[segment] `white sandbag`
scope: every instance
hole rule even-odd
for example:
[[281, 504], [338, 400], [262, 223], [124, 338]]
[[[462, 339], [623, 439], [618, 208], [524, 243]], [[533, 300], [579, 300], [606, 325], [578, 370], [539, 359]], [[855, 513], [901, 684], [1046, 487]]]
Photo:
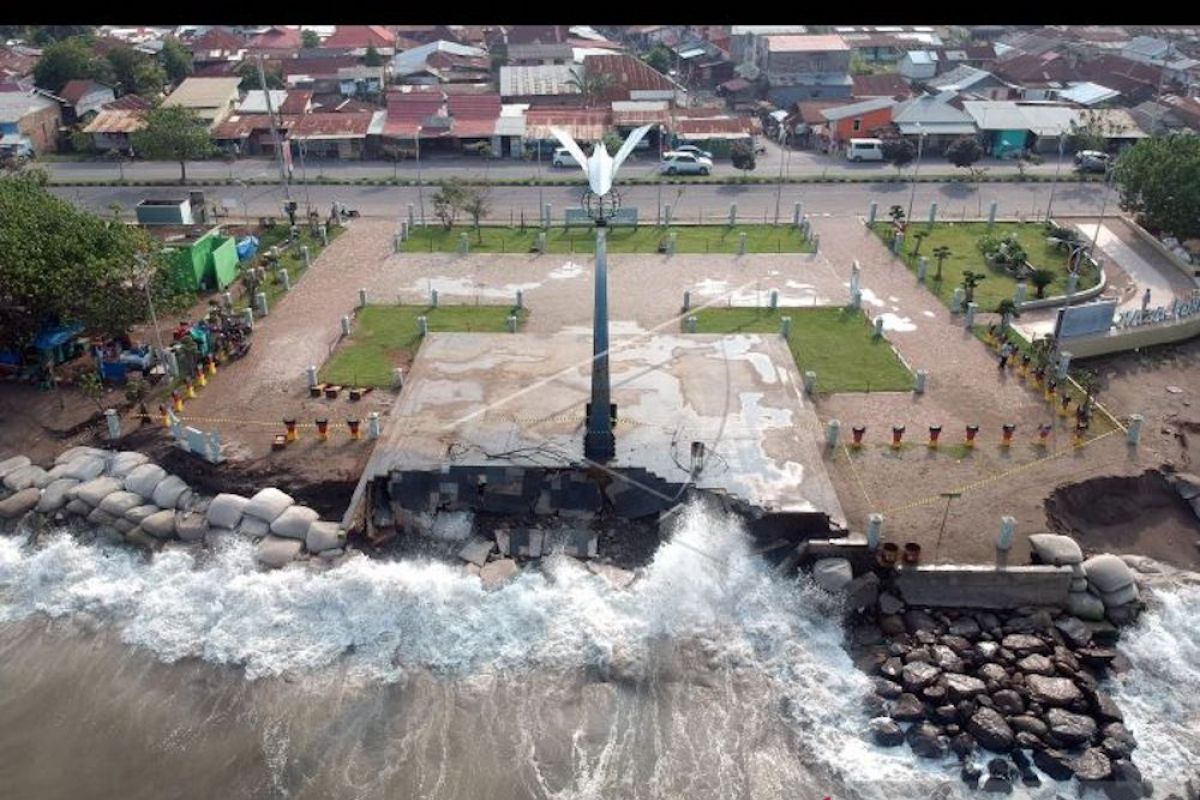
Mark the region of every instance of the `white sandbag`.
[[112, 524], [112, 527], [123, 535], [133, 530], [137, 525], [130, 521], [123, 518], [116, 518]]
[[188, 513], [176, 519], [176, 534], [178, 538], [186, 542], [200, 541], [204, 538], [210, 528], [204, 515], [195, 513]]
[[139, 494], [126, 491], [118, 491], [110, 494], [100, 503], [99, 508], [114, 517], [123, 517], [127, 511], [145, 503]]
[[307, 550], [312, 553], [320, 553], [327, 550], [341, 548], [344, 543], [344, 536], [336, 523], [317, 520], [309, 525], [305, 539], [305, 545]]
[[17, 469], [28, 466], [32, 463], [28, 457], [23, 455], [16, 455], [0, 461], [0, 481], [4, 478], [11, 472]]
[[148, 501], [152, 500], [157, 484], [168, 476], [166, 470], [156, 464], [146, 463], [133, 469], [124, 479], [124, 488], [140, 495]]
[[300, 540], [305, 540], [309, 525], [319, 519], [319, 514], [313, 509], [298, 505], [294, 505], [288, 508], [273, 521], [270, 528], [272, 534]]
[[63, 468], [62, 475], [82, 482], [91, 480], [104, 474], [106, 463], [104, 459], [94, 456], [85, 455], [59, 466]]
[[148, 534], [158, 539], [167, 539], [174, 536], [176, 519], [174, 510], [166, 509], [146, 517], [139, 526]]
[[1139, 599], [1140, 595], [1136, 583], [1132, 583], [1113, 592], [1101, 592], [1100, 597], [1106, 608], [1111, 608], [1128, 604]]
[[1125, 562], [1115, 555], [1107, 554], [1091, 557], [1082, 563], [1090, 584], [1100, 593], [1112, 593], [1134, 583], [1135, 578], [1133, 573]]
[[113, 456], [106, 466], [106, 473], [115, 477], [124, 478], [135, 468], [149, 462], [149, 457], [142, 453], [135, 451], [122, 451]]
[[55, 465], [47, 471], [47, 476], [51, 482], [70, 477], [68, 473], [71, 471], [71, 463]]
[[1031, 548], [1037, 555], [1041, 563], [1057, 566], [1079, 564], [1083, 561], [1082, 551], [1077, 542], [1070, 537], [1056, 534], [1033, 534], [1028, 537]]
[[136, 506], [128, 510], [124, 513], [123, 518], [137, 525], [139, 525], [147, 518], [163, 510], [156, 505], [150, 504]]
[[231, 529], [236, 528], [242, 519], [245, 507], [249, 503], [249, 499], [239, 495], [230, 493], [221, 493], [212, 499], [208, 507], [206, 517], [210, 526]]
[[261, 490], [251, 498], [247, 506], [243, 509], [243, 513], [255, 517], [268, 523], [272, 523], [289, 507], [295, 503], [293, 498], [277, 488], [271, 487]]
[[1084, 620], [1095, 621], [1104, 620], [1105, 608], [1103, 601], [1095, 595], [1088, 592], [1073, 592], [1068, 593], [1068, 612], [1072, 615]]
[[48, 484], [50, 480], [46, 471], [40, 467], [32, 464], [11, 471], [4, 477], [3, 482], [4, 486], [11, 491], [18, 492], [32, 487], [39, 489]]
[[71, 479], [63, 478], [51, 482], [44, 488], [35, 509], [42, 513], [51, 513], [56, 512], [63, 508], [68, 502], [67, 494], [70, 489], [77, 486], [79, 482]]
[[117, 522], [117, 518], [100, 508], [96, 508], [91, 511], [87, 517], [87, 521], [91, 524], [99, 526], [113, 527], [113, 523]]
[[0, 518], [8, 520], [17, 519], [35, 507], [40, 499], [41, 491], [36, 488], [30, 487], [17, 492], [0, 502]]
[[271, 568], [279, 568], [294, 560], [301, 552], [302, 542], [293, 539], [268, 535], [258, 545], [256, 551], [256, 559], [262, 565]]
[[1086, 577], [1080, 577], [1078, 578], [1072, 578], [1070, 583], [1069, 590], [1075, 592], [1085, 592], [1088, 588], [1088, 582]]
[[102, 449], [88, 446], [75, 446], [58, 455], [55, 460], [55, 465], [66, 464], [78, 458], [87, 456], [98, 457], [106, 460], [110, 456], [110, 452]]
[[124, 534], [124, 542], [147, 549], [153, 549], [158, 547], [159, 543], [157, 539], [147, 534], [145, 530], [140, 526], [136, 526], [132, 529]]
[[[86, 517], [93, 508], [83, 501], [78, 499], [70, 499], [64, 507], [64, 511], [79, 517]], [[70, 488], [67, 493], [70, 497], [70, 492], [75, 490]]]
[[258, 539], [267, 536], [270, 532], [270, 524], [256, 517], [248, 515], [244, 515], [236, 530], [240, 534], [252, 539]]
[[73, 489], [75, 499], [81, 500], [94, 508], [98, 507], [108, 495], [118, 491], [122, 491], [124, 487], [120, 479], [104, 476], [81, 483]]
[[169, 475], [158, 483], [152, 495], [152, 501], [157, 505], [163, 508], [177, 508], [182, 495], [190, 490], [188, 486], [180, 477], [173, 475]]

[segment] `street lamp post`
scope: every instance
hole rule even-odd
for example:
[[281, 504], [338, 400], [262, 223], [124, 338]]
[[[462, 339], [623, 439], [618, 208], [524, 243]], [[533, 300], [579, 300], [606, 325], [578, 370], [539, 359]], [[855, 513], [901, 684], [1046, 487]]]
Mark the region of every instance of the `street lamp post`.
[[1057, 182], [1059, 177], [1064, 150], [1064, 130], [1060, 128], [1058, 139], [1058, 158], [1050, 195], [1048, 202], [1046, 216], [1046, 221], [1050, 222], [1053, 201], [1055, 196]]
[[782, 188], [784, 173], [784, 154], [782, 151], [786, 137], [785, 127], [781, 124], [778, 138], [781, 149], [780, 158], [780, 167], [779, 176], [777, 184], [777, 195], [775, 209], [774, 223], [777, 227], [779, 223], [780, 209]]
[[419, 128], [414, 134], [418, 186], [421, 226], [425, 228], [425, 213], [423, 199], [423, 182], [421, 174], [420, 153]]
[[1115, 171], [1110, 168], [1106, 177], [1106, 188], [1099, 219], [1096, 224], [1091, 243], [1088, 249], [1088, 256], [1094, 259], [1094, 250], [1097, 243], [1099, 230], [1103, 222], [1115, 175]]
[[907, 214], [905, 218], [905, 225], [911, 218], [913, 205], [915, 200], [915, 195], [917, 180], [921, 160], [923, 151], [923, 142], [926, 135], [922, 128], [920, 123], [914, 123], [918, 133], [918, 150], [914, 170]]

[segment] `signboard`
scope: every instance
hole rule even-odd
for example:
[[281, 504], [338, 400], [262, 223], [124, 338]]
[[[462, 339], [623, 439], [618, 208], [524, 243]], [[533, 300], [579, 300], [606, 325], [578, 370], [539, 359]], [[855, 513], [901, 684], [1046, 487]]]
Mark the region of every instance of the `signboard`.
[[1119, 329], [1125, 329], [1176, 322], [1200, 314], [1200, 295], [1196, 295], [1190, 298], [1181, 300], [1176, 298], [1170, 306], [1159, 306], [1153, 309], [1136, 309], [1116, 314], [1112, 324]]
[[1054, 334], [1059, 341], [1070, 338], [1105, 333], [1112, 327], [1117, 306], [1117, 300], [1110, 300], [1090, 303], [1059, 309], [1055, 325]]
[[[584, 208], [566, 208], [565, 213], [565, 227], [590, 227], [594, 225], [594, 221]], [[624, 207], [617, 210], [608, 222], [609, 226], [638, 226], [638, 217], [636, 207]]]

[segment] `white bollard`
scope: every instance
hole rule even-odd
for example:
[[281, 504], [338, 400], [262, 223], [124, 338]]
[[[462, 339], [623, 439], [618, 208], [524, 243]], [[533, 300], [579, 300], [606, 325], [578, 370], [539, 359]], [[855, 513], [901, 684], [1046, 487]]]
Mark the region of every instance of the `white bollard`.
[[359, 307], [364, 309], [367, 305], [367, 299], [368, 297], [366, 288], [359, 288]]
[[685, 290], [683, 296], [683, 306], [682, 310], [686, 312], [690, 310], [690, 291]]
[[402, 389], [404, 384], [404, 372], [402, 368], [394, 368], [392, 372], [392, 389], [397, 390]]
[[737, 213], [737, 202], [730, 203], [729, 219], [729, 223], [728, 223], [731, 227], [736, 225]]
[[810, 395], [815, 394], [817, 378], [815, 371], [804, 371], [803, 378], [803, 385], [806, 394]]
[[884, 320], [882, 316], [874, 318], [874, 329], [873, 336], [875, 339], [879, 339], [883, 337], [884, 329]]
[[878, 549], [881, 539], [881, 532], [883, 521], [883, 515], [879, 513], [871, 513], [868, 518], [867, 537], [869, 549], [873, 551]]
[[951, 302], [951, 313], [961, 313], [965, 296], [965, 292], [961, 287], [957, 287], [954, 291]]
[[833, 419], [827, 424], [826, 431], [826, 446], [831, 449], [837, 447], [840, 429], [840, 423], [838, 419]]
[[523, 290], [519, 289], [516, 292], [516, 308], [520, 309], [524, 309], [523, 300]]
[[422, 315], [417, 317], [419, 336], [424, 337], [428, 335], [428, 321], [427, 316]]
[[859, 262], [856, 258], [852, 263], [849, 286], [852, 294], [861, 288], [861, 267]]
[[1137, 414], [1130, 415], [1129, 423], [1127, 427], [1127, 443], [1134, 446], [1138, 445], [1140, 438], [1140, 433], [1144, 419], [1142, 415]]
[[282, 269], [279, 274], [285, 292], [290, 292], [291, 288], [291, 282], [290, 275], [286, 269]]
[[744, 232], [739, 233], [738, 250], [738, 255], [745, 255], [747, 248], [747, 234]]
[[546, 234], [542, 232], [537, 234], [535, 245], [536, 250], [540, 254], [544, 254], [546, 251]]
[[815, 254], [819, 252], [820, 244], [820, 234], [813, 234], [812, 238], [813, 246], [813, 253]]
[[323, 223], [319, 230], [322, 242], [322, 246], [328, 246], [328, 223]]
[[998, 204], [997, 201], [992, 201], [989, 208], [989, 214], [987, 223], [989, 231], [994, 227]]
[[868, 213], [868, 225], [873, 224], [876, 220], [878, 206], [876, 202], [872, 200], [869, 204]]
[[685, 321], [687, 333], [692, 334], [697, 333], [698, 321], [695, 316], [688, 316]]
[[118, 413], [115, 409], [107, 409], [104, 413], [107, 429], [108, 438], [112, 440], [120, 439], [121, 429], [120, 420]]
[[393, 235], [393, 253], [400, 253], [402, 249], [402, 244], [403, 238], [401, 233], [397, 232], [397, 233]]
[[775, 310], [778, 308], [779, 296], [778, 290], [772, 289], [770, 295], [770, 309]]
[[673, 256], [676, 254], [677, 242], [677, 232], [671, 232], [668, 237], [667, 247], [668, 249], [668, 255]]
[[672, 206], [668, 203], [669, 204], [664, 204], [663, 215], [664, 225], [670, 225], [671, 221]]
[[341, 316], [341, 328], [342, 336], [349, 336], [351, 333], [351, 318], [348, 314]]
[[902, 254], [905, 238], [904, 232], [896, 232], [893, 241], [893, 252], [898, 255]]
[[544, 204], [543, 213], [543, 223], [544, 227], [550, 227], [552, 219], [552, 204], [548, 202]]
[[790, 339], [791, 321], [792, 323], [791, 316], [781, 316], [781, 336], [785, 339]]
[[415, 207], [413, 203], [408, 203], [407, 208], [408, 224], [410, 228], [415, 226]]
[[301, 246], [301, 253], [303, 262], [306, 270], [311, 266], [311, 255], [309, 247], [306, 245]]
[[308, 386], [310, 389], [314, 387], [318, 384], [318, 369], [314, 364], [306, 368]]
[[438, 290], [432, 288], [430, 298], [430, 304], [431, 308], [438, 308]]
[[259, 291], [256, 296], [256, 301], [260, 315], [266, 317], [269, 312], [266, 293]]
[[917, 279], [919, 283], [924, 283], [927, 276], [928, 262], [926, 257], [922, 256], [918, 258], [917, 273]]
[[1005, 515], [1001, 517], [1001, 525], [1000, 532], [997, 543], [997, 549], [1004, 552], [1009, 551], [1014, 541], [1016, 530], [1016, 521], [1014, 517]]
[[936, 221], [938, 209], [938, 205], [937, 202], [932, 202], [930, 208], [928, 221], [930, 225], [934, 224]]
[[916, 371], [914, 390], [915, 394], [925, 394], [928, 377], [928, 371], [924, 369], [920, 369]]
[[[252, 331], [254, 327], [254, 314], [252, 308], [247, 308], [242, 311], [243, 319], [243, 323]], [[170, 358], [173, 368], [173, 375], [178, 376], [179, 374], [179, 369], [173, 353], [171, 353]]]
[[378, 411], [371, 411], [368, 416], [368, 424], [367, 433], [368, 439], [374, 440], [379, 438], [381, 433], [380, 416]]
[[803, 204], [798, 201], [794, 203], [793, 214], [793, 227], [799, 227], [803, 216]]
[[507, 318], [507, 325], [509, 333], [517, 333], [518, 317], [515, 315], [509, 315]]
[[964, 316], [964, 327], [970, 329], [974, 324], [976, 314], [978, 310], [978, 304], [974, 302], [967, 303], [965, 318]]
[[1023, 282], [1016, 283], [1014, 294], [1014, 302], [1019, 305], [1025, 302], [1027, 295], [1027, 284]]

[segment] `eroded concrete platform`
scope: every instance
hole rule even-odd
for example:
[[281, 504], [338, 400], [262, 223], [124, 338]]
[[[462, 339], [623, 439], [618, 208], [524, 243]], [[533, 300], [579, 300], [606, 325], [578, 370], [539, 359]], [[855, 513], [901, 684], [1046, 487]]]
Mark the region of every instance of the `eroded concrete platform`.
[[[763, 508], [781, 511], [821, 511], [839, 525], [846, 521], [821, 457], [822, 435], [818, 419], [802, 393], [802, 382], [785, 342], [775, 335], [683, 335], [659, 332], [643, 336], [613, 338], [610, 367], [618, 416], [614, 468], [641, 467], [670, 482], [688, 482], [692, 441], [704, 441], [708, 458], [695, 484], [700, 488], [721, 490]], [[383, 432], [365, 472], [364, 481], [396, 471], [439, 470], [448, 465], [529, 466], [577, 466], [583, 463], [584, 413], [590, 390], [591, 334], [450, 334], [431, 334], [422, 345], [399, 398], [384, 421]]]

